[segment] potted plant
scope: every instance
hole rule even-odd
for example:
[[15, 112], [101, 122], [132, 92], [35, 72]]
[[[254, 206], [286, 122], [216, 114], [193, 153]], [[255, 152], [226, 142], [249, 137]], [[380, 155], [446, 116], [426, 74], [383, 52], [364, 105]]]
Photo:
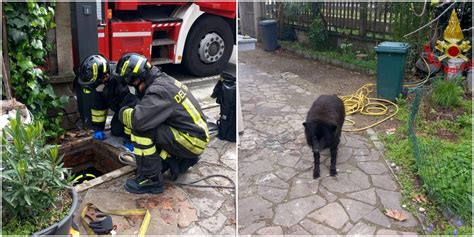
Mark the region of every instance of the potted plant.
[[17, 111], [16, 118], [11, 120], [9, 125], [2, 130], [2, 156], [1, 160], [2, 196], [3, 210], [2, 217], [3, 221], [2, 234], [65, 235], [69, 234], [74, 211], [77, 206], [78, 201], [76, 192], [69, 186], [70, 180], [69, 170], [63, 167], [62, 156], [58, 156], [58, 146], [45, 144], [45, 134], [42, 123], [37, 121], [29, 124], [22, 123], [19, 113]]

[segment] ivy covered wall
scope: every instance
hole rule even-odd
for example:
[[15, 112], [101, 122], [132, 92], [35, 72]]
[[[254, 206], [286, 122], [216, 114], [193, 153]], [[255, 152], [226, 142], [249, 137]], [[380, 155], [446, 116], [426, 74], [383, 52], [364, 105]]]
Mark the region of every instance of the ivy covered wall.
[[60, 126], [62, 118], [62, 113], [57, 113], [57, 116], [52, 117], [48, 116], [48, 110], [61, 108], [68, 102], [68, 96], [62, 96], [60, 97], [55, 94], [52, 86], [47, 83], [48, 77], [45, 71], [47, 67], [47, 59], [48, 50], [52, 49], [52, 44], [47, 41], [47, 32], [55, 27], [54, 17], [55, 13], [54, 8], [54, 3], [40, 3], [29, 1], [27, 2], [7, 2], [3, 4], [3, 8], [6, 20], [8, 40], [8, 53], [10, 65], [10, 78], [13, 93], [16, 99], [26, 105], [32, 113], [36, 120], [40, 120], [44, 122], [48, 137], [54, 137], [62, 133], [63, 129]]

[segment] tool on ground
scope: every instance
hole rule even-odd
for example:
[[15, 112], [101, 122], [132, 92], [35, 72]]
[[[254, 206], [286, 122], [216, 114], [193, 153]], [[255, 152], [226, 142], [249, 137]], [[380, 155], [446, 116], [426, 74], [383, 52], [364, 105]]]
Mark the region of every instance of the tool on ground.
[[97, 216], [96, 214], [96, 220], [90, 222], [89, 225], [89, 226], [95, 233], [100, 234], [107, 234], [111, 233], [112, 230], [114, 230], [114, 227], [111, 216], [109, 215], [102, 214], [98, 214]]
[[[172, 184], [180, 186], [185, 186], [203, 188], [214, 188], [235, 189], [236, 187], [235, 182], [230, 178], [226, 176], [218, 174], [214, 174], [216, 175], [209, 175], [197, 180], [186, 183], [177, 181], [165, 180], [166, 183]], [[133, 153], [127, 152], [123, 152], [119, 154], [119, 161], [123, 164], [131, 166], [136, 166], [135, 160], [135, 156]], [[230, 186], [220, 185], [208, 185], [198, 184], [196, 183], [201, 182], [212, 178], [222, 178], [228, 180], [231, 184]]]
[[[116, 210], [111, 210], [98, 207], [91, 203], [86, 203], [81, 213], [81, 222], [83, 226], [86, 230], [89, 235], [93, 235], [105, 233], [106, 234], [111, 233], [113, 236], [115, 233], [116, 226], [112, 225], [112, 227], [110, 230], [110, 225], [112, 224], [112, 220], [110, 215], [125, 216], [145, 216], [140, 227], [138, 234], [139, 237], [145, 236], [150, 224], [151, 219], [151, 215], [148, 209], [138, 209]], [[96, 221], [96, 217], [106, 216], [104, 220]], [[86, 216], [92, 220], [90, 223], [87, 223]], [[104, 231], [100, 233], [93, 230]], [[108, 230], [109, 228], [109, 232], [104, 232]], [[96, 212], [100, 212], [99, 214]]]

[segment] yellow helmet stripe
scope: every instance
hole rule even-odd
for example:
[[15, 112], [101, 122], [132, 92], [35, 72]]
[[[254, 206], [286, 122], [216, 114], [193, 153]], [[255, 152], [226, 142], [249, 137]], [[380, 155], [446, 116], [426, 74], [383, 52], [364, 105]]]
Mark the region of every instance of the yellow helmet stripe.
[[97, 79], [98, 73], [98, 67], [97, 63], [94, 63], [92, 68], [93, 70], [93, 76], [91, 80], [94, 81]]
[[105, 60], [103, 63], [103, 73], [106, 73], [107, 69], [107, 66]]
[[123, 76], [124, 75], [127, 68], [129, 64], [130, 60], [126, 60], [121, 69], [121, 73], [120, 76]]
[[137, 63], [133, 70], [133, 73], [137, 73], [141, 65], [144, 60], [143, 58], [140, 58]]

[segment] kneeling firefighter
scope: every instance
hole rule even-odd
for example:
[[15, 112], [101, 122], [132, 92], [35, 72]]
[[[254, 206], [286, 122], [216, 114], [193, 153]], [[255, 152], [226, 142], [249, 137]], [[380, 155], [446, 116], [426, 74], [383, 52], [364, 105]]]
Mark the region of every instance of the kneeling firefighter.
[[133, 85], [139, 93], [143, 94], [141, 101], [133, 108], [126, 106], [120, 109], [119, 118], [124, 124], [132, 129], [131, 139], [133, 144], [137, 167], [137, 175], [135, 179], [127, 179], [125, 186], [126, 191], [133, 193], [162, 193], [164, 190], [162, 174], [169, 169], [171, 174], [171, 180], [177, 180], [179, 173], [185, 172], [198, 161], [199, 157], [203, 152], [209, 141], [209, 133], [205, 117], [198, 102], [184, 84], [162, 72], [156, 67], [152, 67], [144, 56], [132, 53], [124, 55], [117, 63], [116, 72], [122, 82]]
[[111, 122], [111, 132], [113, 136], [124, 136], [124, 144], [129, 150], [133, 150], [133, 146], [130, 140], [131, 130], [123, 125], [118, 118], [118, 113], [121, 107], [126, 106], [134, 107], [139, 101], [138, 97], [130, 93], [128, 86], [120, 83], [114, 75], [116, 62], [108, 62], [102, 55], [91, 55], [84, 60], [80, 67], [78, 81], [82, 88], [85, 96], [90, 103], [82, 106], [90, 106], [90, 110], [91, 117], [86, 119], [94, 131], [93, 138], [97, 140], [103, 140], [107, 137], [103, 131], [106, 123], [107, 111], [109, 108], [115, 113]]

